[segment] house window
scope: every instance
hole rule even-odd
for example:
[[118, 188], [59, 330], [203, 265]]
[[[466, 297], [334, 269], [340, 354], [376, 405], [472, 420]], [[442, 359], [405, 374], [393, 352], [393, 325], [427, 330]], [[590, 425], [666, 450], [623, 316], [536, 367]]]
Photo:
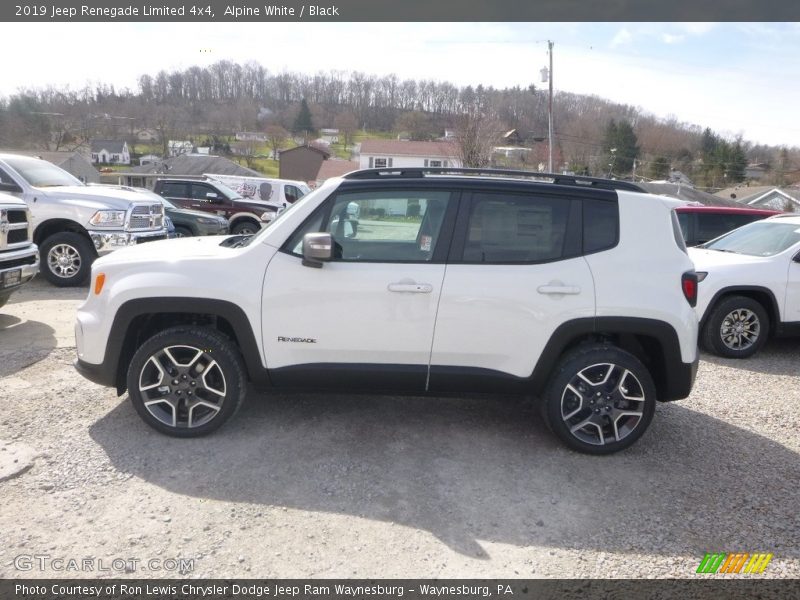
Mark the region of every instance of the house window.
[[429, 167], [442, 167], [443, 165], [441, 160], [430, 160], [429, 163]]
[[385, 158], [375, 158], [374, 163], [374, 168], [387, 168], [388, 164], [387, 159]]

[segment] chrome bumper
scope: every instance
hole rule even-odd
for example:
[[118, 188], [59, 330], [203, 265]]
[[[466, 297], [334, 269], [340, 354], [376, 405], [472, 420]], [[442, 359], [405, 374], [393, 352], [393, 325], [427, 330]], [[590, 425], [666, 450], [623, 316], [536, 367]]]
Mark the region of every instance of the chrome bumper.
[[[15, 289], [25, 283], [31, 280], [39, 271], [40, 264], [38, 247], [32, 244], [25, 248], [18, 250], [3, 252], [0, 256], [0, 286], [5, 279], [4, 274], [10, 272], [17, 270], [21, 270], [20, 280], [19, 284], [3, 288], [0, 287], [0, 293]], [[33, 257], [33, 261], [29, 260]]]
[[160, 240], [169, 238], [166, 228], [161, 230], [142, 232], [122, 232], [88, 231], [98, 255], [103, 255], [118, 249], [135, 245], [141, 243]]

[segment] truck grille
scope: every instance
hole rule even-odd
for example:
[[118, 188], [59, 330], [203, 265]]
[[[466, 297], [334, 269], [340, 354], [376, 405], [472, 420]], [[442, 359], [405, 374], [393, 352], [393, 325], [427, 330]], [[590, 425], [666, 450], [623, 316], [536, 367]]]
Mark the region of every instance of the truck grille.
[[30, 243], [28, 216], [26, 209], [0, 209], [0, 250], [23, 246]]
[[159, 229], [163, 228], [163, 220], [164, 218], [163, 205], [159, 204], [154, 204], [150, 205], [137, 205], [133, 207], [129, 221], [129, 230], [146, 230]]

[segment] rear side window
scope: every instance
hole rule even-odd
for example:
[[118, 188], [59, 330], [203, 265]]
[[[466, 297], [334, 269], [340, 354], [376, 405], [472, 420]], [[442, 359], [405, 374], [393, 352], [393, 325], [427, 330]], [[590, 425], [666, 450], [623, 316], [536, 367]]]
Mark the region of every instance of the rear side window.
[[188, 185], [184, 183], [172, 182], [164, 182], [161, 187], [160, 194], [165, 197], [172, 198], [187, 198], [188, 196], [187, 189]]
[[563, 258], [564, 246], [570, 203], [561, 198], [547, 198], [517, 194], [483, 193], [473, 198], [463, 256], [464, 262], [479, 263], [525, 263], [554, 261]]
[[583, 253], [587, 254], [602, 251], [613, 247], [618, 243], [619, 235], [619, 220], [618, 207], [615, 201], [608, 200], [586, 199], [583, 203]]

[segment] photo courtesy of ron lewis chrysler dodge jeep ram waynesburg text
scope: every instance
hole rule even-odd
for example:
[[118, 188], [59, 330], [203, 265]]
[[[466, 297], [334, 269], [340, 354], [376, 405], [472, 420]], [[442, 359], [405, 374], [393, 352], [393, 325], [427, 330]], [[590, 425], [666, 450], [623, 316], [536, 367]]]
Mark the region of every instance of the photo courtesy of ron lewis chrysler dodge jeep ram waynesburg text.
[[[188, 437], [211, 433], [237, 411], [249, 383], [259, 389], [342, 390], [427, 395], [493, 393], [535, 395], [550, 429], [573, 450], [604, 455], [630, 446], [644, 433], [653, 418], [656, 402], [683, 399], [690, 393], [697, 368], [696, 276], [673, 209], [681, 202], [647, 194], [627, 182], [564, 176], [461, 169], [391, 169], [355, 172], [332, 180], [292, 205], [256, 235], [178, 239], [119, 251], [94, 263], [89, 296], [77, 313], [77, 369], [90, 380], [128, 393], [136, 410], [149, 425], [166, 434]], [[356, 211], [358, 228], [349, 223]]]

